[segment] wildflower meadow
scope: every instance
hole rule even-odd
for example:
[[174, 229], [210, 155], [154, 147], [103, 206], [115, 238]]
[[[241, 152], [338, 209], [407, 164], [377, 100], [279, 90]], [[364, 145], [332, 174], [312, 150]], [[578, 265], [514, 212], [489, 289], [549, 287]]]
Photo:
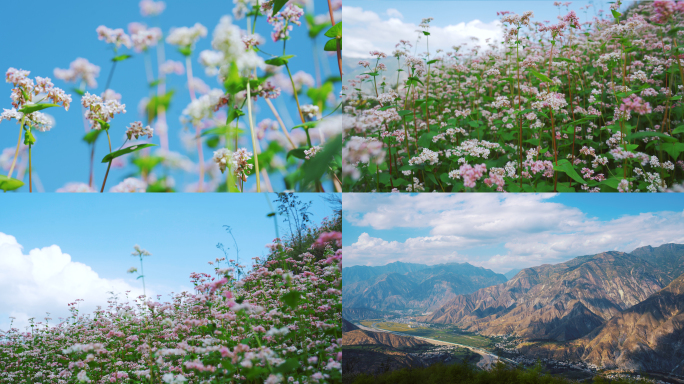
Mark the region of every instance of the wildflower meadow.
[[[449, 50], [430, 50], [430, 28], [433, 18], [424, 18], [418, 31], [420, 47], [413, 41], [397, 41], [395, 52], [369, 52], [374, 59], [357, 62], [364, 73], [344, 80], [344, 113], [343, 182], [345, 191], [410, 192], [430, 191], [447, 192], [654, 192], [680, 189], [684, 178], [684, 125], [682, 39], [684, 32], [684, 1], [635, 2], [628, 6], [616, 1], [605, 12], [591, 18], [582, 6], [578, 15], [569, 3], [556, 2], [559, 18], [554, 21], [535, 21], [533, 9], [520, 15], [506, 11], [499, 12], [503, 41], [488, 40], [485, 45], [458, 45]], [[397, 62], [398, 71], [387, 71], [389, 61]]]
[[[335, 87], [341, 80], [341, 1], [238, 0], [222, 4], [226, 8], [207, 7], [218, 23], [212, 27], [186, 20], [187, 25], [161, 29], [167, 6], [163, 1], [143, 0], [139, 2], [140, 22], [133, 16], [127, 25], [102, 25], [79, 33], [99, 42], [101, 50], [89, 58], [89, 51], [81, 49], [71, 62], [53, 62], [49, 56], [41, 58], [40, 66], [49, 61], [53, 69], [50, 73], [38, 72], [29, 66], [13, 65], [10, 55], [4, 56], [6, 82], [11, 86], [7, 101], [1, 103], [0, 128], [7, 132], [15, 122], [14, 139], [0, 143], [0, 170], [0, 190], [44, 191], [40, 175], [52, 178], [57, 173], [52, 166], [67, 153], [80, 153], [78, 168], [72, 163], [58, 164], [61, 177], [57, 192], [228, 192], [289, 190], [306, 191], [341, 191], [341, 139], [336, 106]], [[84, 130], [79, 139], [58, 145], [52, 137], [61, 130], [72, 131]], [[134, 67], [145, 74], [145, 81], [133, 86], [129, 81]], [[68, 120], [50, 115], [58, 107], [81, 118]], [[119, 89], [133, 89], [148, 96], [134, 98]], [[172, 107], [188, 98], [190, 102], [180, 109]], [[210, 49], [197, 49], [206, 40], [210, 40]], [[102, 62], [100, 51], [109, 51], [107, 60]], [[86, 167], [88, 172], [76, 173], [72, 170]], [[78, 52], [73, 46], [62, 49]], [[83, 120], [81, 129], [74, 121]], [[305, 56], [292, 54], [293, 49]]]
[[[137, 297], [111, 297], [108, 305], [90, 313], [79, 311], [79, 299], [69, 304], [71, 316], [56, 323], [47, 316], [44, 322], [32, 320], [26, 330], [14, 329], [0, 331], [0, 383], [250, 383], [341, 383], [341, 273], [342, 263], [341, 236], [341, 217], [331, 220], [325, 219], [318, 225], [298, 226], [291, 234], [268, 245], [268, 256], [255, 258], [252, 270], [241, 274], [245, 266], [223, 257], [211, 262], [215, 273], [191, 273], [190, 278], [195, 291], [176, 294], [167, 302], [144, 295]], [[144, 285], [144, 261], [155, 254], [136, 245], [131, 255], [140, 265], [140, 270], [133, 266], [128, 272], [137, 275]], [[301, 203], [289, 198], [294, 206], [301, 207]]]

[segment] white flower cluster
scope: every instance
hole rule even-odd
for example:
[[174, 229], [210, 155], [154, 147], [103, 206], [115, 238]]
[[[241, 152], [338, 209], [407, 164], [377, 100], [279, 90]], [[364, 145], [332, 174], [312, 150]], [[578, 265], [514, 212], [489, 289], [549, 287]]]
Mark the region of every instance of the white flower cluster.
[[146, 0], [142, 0], [139, 4], [140, 10], [142, 16], [156, 16], [160, 14], [164, 11], [166, 6], [165, 2], [161, 1]]
[[308, 104], [306, 105], [302, 105], [301, 107], [301, 111], [305, 118], [309, 119], [313, 119], [318, 113], [319, 111], [319, 107], [315, 105]]
[[192, 101], [183, 111], [180, 119], [184, 124], [189, 122], [195, 125], [200, 123], [202, 119], [212, 117], [215, 109], [224, 95], [224, 92], [219, 89], [212, 89], [208, 94], [200, 96], [200, 97]]
[[96, 30], [99, 40], [103, 40], [109, 44], [115, 44], [116, 48], [119, 48], [122, 44], [128, 48], [132, 48], [132, 41], [130, 37], [120, 28], [115, 29], [111, 29], [101, 24]]
[[231, 62], [235, 61], [238, 68], [241, 72], [250, 71], [256, 68], [263, 68], [265, 65], [264, 60], [253, 50], [247, 50], [244, 42], [242, 38], [243, 34], [239, 27], [233, 24], [231, 17], [226, 15], [221, 18], [219, 23], [213, 31], [212, 47], [215, 51], [212, 53], [204, 53], [209, 51], [203, 51], [200, 55], [200, 62], [207, 67], [207, 73], [221, 73], [224, 77], [227, 72]]
[[91, 63], [86, 58], [78, 58], [71, 62], [68, 69], [55, 68], [53, 73], [54, 73], [55, 78], [68, 82], [73, 82], [84, 81], [88, 87], [94, 88], [97, 87], [97, 83], [95, 79], [99, 76], [100, 71], [100, 67]]
[[108, 122], [113, 118], [115, 114], [126, 113], [125, 104], [121, 104], [118, 100], [114, 99], [103, 100], [102, 97], [85, 92], [87, 93], [82, 97], [82, 106], [87, 109], [85, 112], [85, 118], [90, 122], [93, 129], [101, 129], [102, 127], [97, 120]]
[[417, 165], [426, 163], [433, 165], [439, 162], [438, 153], [431, 150], [427, 148], [423, 148], [423, 152], [417, 156], [410, 159], [408, 163], [411, 165]]
[[143, 127], [142, 122], [138, 121], [132, 123], [127, 129], [126, 134], [128, 140], [137, 139], [142, 136], [146, 136], [151, 139], [153, 135], [153, 129], [149, 126]]
[[304, 151], [306, 160], [310, 160], [312, 158], [319, 152], [323, 149], [322, 148], [321, 146], [313, 146], [313, 147], [309, 149]]
[[156, 46], [158, 42], [162, 37], [162, 31], [158, 28], [152, 28], [148, 29], [144, 27], [138, 29], [134, 32], [132, 32], [131, 38], [135, 51], [140, 52], [144, 52], [150, 47]]
[[350, 176], [356, 179], [361, 176], [357, 168], [358, 163], [363, 163], [368, 164], [373, 157], [376, 164], [382, 164], [385, 159], [385, 153], [383, 150], [383, 143], [373, 139], [365, 139], [362, 137], [356, 136], [352, 136], [342, 149], [343, 169], [343, 176]]
[[166, 40], [167, 43], [181, 47], [191, 47], [202, 37], [206, 37], [208, 32], [206, 27], [199, 23], [197, 23], [192, 27], [188, 27], [172, 28], [170, 33]]
[[147, 187], [147, 183], [141, 179], [133, 178], [128, 178], [123, 181], [110, 189], [110, 192], [123, 193], [139, 193], [146, 192]]

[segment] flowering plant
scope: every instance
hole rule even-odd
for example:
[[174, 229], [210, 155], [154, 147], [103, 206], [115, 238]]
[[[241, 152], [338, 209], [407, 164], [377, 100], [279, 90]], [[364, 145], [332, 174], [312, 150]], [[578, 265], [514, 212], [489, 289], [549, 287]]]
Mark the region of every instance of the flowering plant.
[[[324, 249], [324, 257], [318, 258], [306, 251], [296, 259], [286, 255], [292, 244], [278, 239], [271, 245], [268, 259], [262, 261], [257, 258], [255, 268], [239, 281], [235, 280], [232, 268], [221, 268], [221, 259], [216, 260], [215, 275], [200, 273], [190, 274], [196, 292], [176, 294], [169, 302], [153, 301], [143, 295], [131, 303], [112, 298], [108, 307], [87, 315], [79, 313], [77, 302], [70, 304], [71, 317], [55, 325], [31, 322], [30, 331], [22, 332], [15, 328], [0, 333], [0, 359], [3, 363], [0, 383], [35, 382], [75, 383], [93, 382], [162, 383], [248, 382], [261, 383], [328, 383], [341, 381], [341, 263], [342, 251], [336, 235], [323, 232], [312, 247]], [[141, 257], [144, 251], [137, 248], [135, 254]]]
[[[185, 187], [187, 191], [243, 192], [249, 180], [257, 191], [273, 191], [272, 174], [284, 174], [283, 189], [319, 191], [329, 187], [341, 191], [340, 127], [334, 92], [336, 83], [341, 81], [341, 42], [340, 1], [325, 2], [326, 12], [319, 15], [314, 14], [314, 1], [235, 0], [232, 15], [224, 15], [212, 31], [200, 23], [164, 30], [136, 22], [129, 23], [127, 29], [101, 25], [92, 33], [113, 51], [103, 92], [98, 94], [87, 88], [97, 88], [101, 67], [79, 57], [66, 68], [55, 68], [53, 77], [79, 85], [72, 91], [80, 96], [86, 133], [82, 138], [89, 147], [90, 176], [88, 182], [68, 183], [57, 191], [104, 191], [111, 170], [131, 165], [133, 175], [109, 191], [176, 191], [174, 175], [189, 173], [194, 181]], [[52, 127], [53, 119], [39, 111], [49, 105], [40, 102], [46, 97], [53, 103], [62, 103], [67, 110], [72, 98], [45, 78], [46, 83], [36, 85], [23, 80], [30, 72], [11, 68], [7, 73], [7, 81], [16, 86], [12, 91], [14, 108], [5, 110], [0, 121], [16, 119], [27, 132], [25, 141], [28, 152], [20, 144], [14, 150], [6, 149], [0, 157], [0, 167], [10, 171], [0, 178], [0, 189], [13, 190], [23, 187], [24, 169], [13, 179], [16, 161], [30, 155], [34, 139], [30, 128], [43, 131]], [[141, 101], [138, 108], [144, 119], [127, 123], [123, 144], [117, 150], [109, 133], [122, 130], [119, 115], [126, 113], [125, 97], [111, 89], [121, 82], [114, 77], [122, 63], [138, 60], [145, 69], [150, 95]], [[307, 58], [287, 54], [293, 38], [309, 38], [316, 77], [295, 68]], [[186, 77], [183, 82], [191, 101], [176, 120], [167, 116], [171, 103], [179, 97], [170, 87], [173, 75]], [[167, 9], [163, 1], [143, 0], [139, 2], [141, 16], [159, 19]], [[100, 136], [107, 137], [108, 153], [102, 158], [104, 177], [101, 184], [95, 182], [97, 144], [102, 140]], [[197, 151], [197, 162], [170, 147], [170, 132], [179, 133], [187, 151]], [[202, 75], [217, 80], [221, 87], [213, 89], [202, 80]], [[211, 48], [197, 52], [198, 43], [204, 39], [211, 39]], [[40, 108], [34, 107], [24, 120], [21, 109], [33, 103], [41, 103]], [[271, 30], [270, 40], [257, 34], [257, 24], [263, 30]], [[182, 60], [166, 60], [169, 48]], [[315, 44], [324, 34], [327, 41], [323, 47]], [[203, 70], [198, 74], [192, 65], [198, 62]], [[328, 65], [337, 55], [337, 69]], [[28, 169], [29, 180], [36, 170]], [[156, 77], [153, 63], [156, 56]]]
[[[343, 160], [344, 191], [505, 191], [509, 192], [632, 191], [661, 191], [684, 180], [684, 114], [681, 51], [683, 3], [670, 1], [640, 2], [621, 13], [619, 0], [607, 15], [583, 20], [564, 3], [554, 3], [568, 13], [559, 16], [556, 24], [536, 22], [532, 11], [520, 15], [500, 11], [503, 42], [487, 41], [486, 49], [477, 44], [469, 50], [460, 45], [447, 52], [440, 51], [414, 56], [409, 41], [399, 41], [391, 58], [384, 52], [369, 52], [375, 60], [358, 62], [363, 72], [348, 80], [343, 87], [345, 114]], [[429, 44], [431, 19], [424, 19], [418, 32]], [[399, 67], [396, 77], [386, 71], [386, 60], [397, 60]]]

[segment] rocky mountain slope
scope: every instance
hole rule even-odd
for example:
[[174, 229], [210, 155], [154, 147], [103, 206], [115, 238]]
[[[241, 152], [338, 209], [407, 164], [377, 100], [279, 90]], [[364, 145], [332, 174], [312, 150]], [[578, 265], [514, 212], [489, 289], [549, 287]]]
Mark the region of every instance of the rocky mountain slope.
[[611, 251], [596, 255], [582, 256], [561, 264], [547, 265], [524, 269], [506, 283], [481, 289], [471, 294], [457, 296], [425, 319], [430, 322], [455, 324], [469, 331], [478, 331], [486, 335], [514, 335], [527, 339], [538, 339], [562, 341], [576, 339], [586, 335], [624, 310], [641, 302], [667, 285], [671, 280], [668, 273], [648, 259], [665, 260], [660, 254], [668, 254], [659, 248], [641, 249], [637, 255]]
[[[343, 271], [343, 304], [345, 308], [367, 308], [379, 310], [399, 310], [403, 309], [432, 310], [437, 308], [458, 295], [473, 292], [481, 288], [505, 282], [505, 277], [490, 270], [465, 263], [461, 264], [457, 263], [443, 264], [418, 268], [416, 264], [392, 263], [392, 269], [397, 271], [406, 270], [411, 270], [405, 273], [393, 272], [376, 275], [364, 280], [353, 281], [363, 274], [359, 271], [354, 272], [353, 277], [348, 281], [345, 274], [346, 267]], [[369, 274], [364, 272], [364, 276]]]
[[666, 287], [642, 302], [613, 317], [604, 325], [588, 335], [582, 359], [600, 367], [613, 368], [618, 367], [622, 369], [659, 371], [664, 373], [684, 375], [684, 274], [673, 281]]
[[343, 280], [345, 284], [351, 284], [359, 281], [368, 280], [374, 277], [390, 273], [394, 273], [405, 274], [427, 268], [429, 267], [427, 265], [399, 262], [395, 262], [382, 266], [355, 266], [343, 268]]
[[343, 332], [342, 345], [348, 346], [357, 345], [382, 345], [398, 349], [423, 345], [430, 345], [429, 343], [412, 337], [399, 336], [391, 333], [383, 332], [375, 332], [358, 329], [347, 332]]

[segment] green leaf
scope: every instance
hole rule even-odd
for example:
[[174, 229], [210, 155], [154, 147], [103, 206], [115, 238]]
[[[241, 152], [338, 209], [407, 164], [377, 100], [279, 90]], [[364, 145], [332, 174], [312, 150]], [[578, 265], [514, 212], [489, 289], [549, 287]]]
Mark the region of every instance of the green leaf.
[[332, 38], [341, 39], [342, 37], [342, 22], [340, 22], [335, 25], [331, 27], [328, 31], [325, 32], [325, 36]]
[[615, 10], [611, 10], [611, 12], [614, 18], [619, 19], [622, 15], [622, 14]]
[[677, 127], [672, 131], [672, 134], [684, 133], [684, 125], [681, 125]]
[[273, 3], [273, 9], [271, 17], [272, 16], [273, 16], [277, 13], [285, 6], [288, 1], [289, 0], [274, 0]]
[[97, 139], [102, 131], [103, 130], [94, 129], [84, 135], [83, 140], [84, 141], [89, 144], [93, 144]]
[[669, 99], [669, 100], [674, 101], [681, 100], [682, 98], [682, 96], [678, 95], [679, 96], [674, 96], [670, 98]]
[[341, 39], [331, 39], [327, 41], [324, 47], [324, 51], [330, 51], [335, 52], [337, 51], [338, 43], [336, 42], [340, 41], [340, 50], [341, 48]]
[[25, 126], [24, 128], [25, 132], [24, 137], [24, 142], [23, 140], [24, 145], [31, 145], [35, 144], [36, 140], [31, 131]]
[[682, 152], [684, 152], [684, 143], [663, 143], [660, 148], [664, 151], [668, 153], [673, 159], [677, 160], [677, 159]]
[[164, 79], [158, 79], [149, 83], [149, 87], [152, 88], [164, 82]]
[[425, 64], [429, 65], [434, 63], [440, 60], [437, 59], [434, 59], [429, 61]]
[[178, 48], [178, 52], [182, 54], [183, 56], [187, 57], [191, 56], [192, 52], [192, 50], [191, 46], [187, 46], [185, 47], [180, 47]]
[[133, 145], [111, 153], [106, 155], [102, 160], [102, 163], [106, 163], [113, 160], [115, 158], [149, 147], [156, 146], [155, 144], [142, 144], [138, 145]]
[[112, 62], [117, 62], [125, 60], [134, 56], [130, 55], [131, 54], [124, 54], [122, 55], [117, 56], [113, 58], [112, 57]]
[[277, 214], [275, 212], [271, 212], [267, 214], [267, 217], [273, 217]]
[[549, 77], [535, 70], [531, 69], [528, 70], [536, 77], [542, 81], [546, 83], [551, 83], [552, 81]]
[[13, 178], [8, 178], [8, 177], [4, 175], [0, 175], [0, 189], [6, 192], [8, 191], [15, 190], [23, 186], [24, 182], [21, 181]]
[[59, 107], [61, 106], [57, 104], [45, 103], [37, 103], [39, 104], [34, 104], [28, 105], [18, 110], [18, 112], [21, 112], [25, 114], [29, 114], [38, 111], [48, 108], [53, 107]]
[[282, 300], [284, 303], [294, 309], [301, 300], [301, 293], [298, 291], [291, 291], [284, 295], [283, 294]]
[[424, 31], [422, 31], [425, 36], [429, 36], [430, 34], [430, 32]]
[[659, 132], [644, 131], [640, 131], [630, 135], [626, 137], [626, 141], [631, 141], [635, 139], [640, 139], [646, 137], [658, 137], [667, 142], [677, 142], [677, 139]]
[[80, 96], [84, 96], [85, 95], [85, 91], [82, 90], [78, 88], [72, 88], [72, 91]]
[[164, 110], [168, 110], [170, 103], [171, 99], [175, 92], [173, 89], [163, 95], [153, 96], [147, 104], [147, 124], [151, 123], [157, 115], [158, 107], [162, 107]]
[[270, 65], [277, 66], [281, 66], [287, 64], [291, 58], [295, 57], [295, 55], [287, 55], [285, 56], [281, 56], [273, 58], [270, 59], [265, 61], [265, 63]]
[[297, 370], [300, 366], [299, 359], [297, 358], [290, 358], [281, 364], [273, 368], [273, 373], [279, 374], [277, 373], [283, 374], [283, 376], [287, 376], [287, 373]]
[[312, 159], [305, 162], [301, 169], [303, 176], [302, 180], [305, 184], [319, 180], [326, 172], [330, 171], [330, 167], [333, 163], [336, 156], [340, 156], [342, 149], [342, 134], [328, 140], [321, 151]]
[[291, 156], [304, 160], [306, 156], [305, 152], [304, 151], [309, 149], [309, 147], [305, 147], [307, 148], [298, 148], [290, 150], [287, 154], [286, 159], [286, 160], [290, 158]]
[[582, 184], [587, 183], [581, 177], [575, 170], [571, 163], [565, 159], [563, 159], [558, 161], [558, 165], [554, 165], [553, 169], [557, 171], [566, 173], [570, 177], [574, 180]]
[[312, 121], [297, 125], [292, 127], [291, 130], [298, 128], [302, 128], [306, 130], [315, 127], [318, 123], [320, 121]]

